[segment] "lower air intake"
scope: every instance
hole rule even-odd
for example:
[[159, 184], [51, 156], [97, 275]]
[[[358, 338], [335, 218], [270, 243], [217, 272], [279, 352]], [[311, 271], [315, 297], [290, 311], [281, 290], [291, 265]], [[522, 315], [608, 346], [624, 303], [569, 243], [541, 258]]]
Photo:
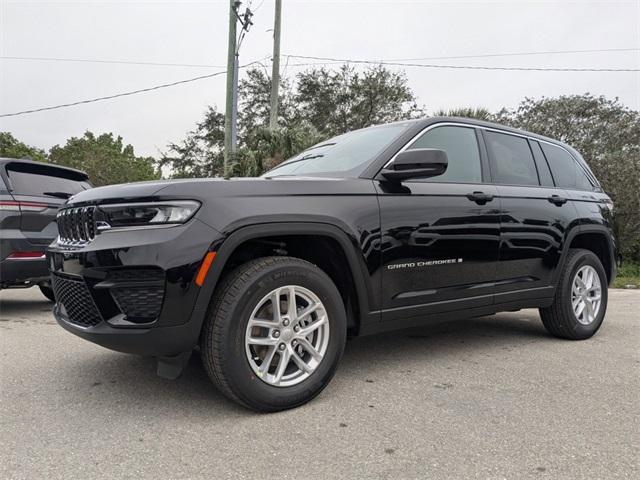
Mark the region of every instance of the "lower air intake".
[[52, 277], [52, 284], [58, 308], [65, 315], [69, 322], [84, 327], [89, 327], [94, 326], [101, 322], [102, 318], [83, 279], [73, 279], [54, 274]]

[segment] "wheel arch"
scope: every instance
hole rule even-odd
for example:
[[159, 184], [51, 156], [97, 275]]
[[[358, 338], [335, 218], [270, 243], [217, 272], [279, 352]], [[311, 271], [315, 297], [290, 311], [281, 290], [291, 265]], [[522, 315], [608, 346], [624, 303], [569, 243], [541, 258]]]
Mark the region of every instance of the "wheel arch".
[[[215, 259], [198, 296], [194, 313], [201, 316], [202, 321], [216, 288], [220, 281], [234, 266], [238, 256], [254, 242], [263, 242], [272, 243], [271, 247], [277, 250], [282, 239], [307, 239], [310, 247], [317, 246], [319, 241], [326, 241], [335, 247], [342, 256], [346, 264], [342, 266], [348, 274], [348, 281], [341, 276], [342, 272], [333, 260], [341, 261], [332, 257], [326, 261], [314, 262], [314, 252], [301, 253], [299, 245], [291, 256], [312, 261], [328, 274], [341, 291], [348, 314], [352, 313], [353, 321], [350, 326], [354, 334], [358, 333], [361, 324], [367, 321], [372, 310], [373, 292], [368, 272], [362, 255], [358, 255], [359, 249], [355, 239], [335, 225], [324, 223], [306, 222], [259, 223], [241, 227], [211, 245], [210, 250], [216, 252]], [[349, 295], [345, 297], [344, 284], [345, 279], [353, 288], [353, 296]], [[253, 258], [267, 255], [257, 255]]]
[[579, 225], [569, 231], [566, 238], [565, 245], [554, 280], [555, 285], [559, 277], [560, 270], [565, 267], [569, 249], [580, 248], [588, 250], [594, 253], [600, 260], [604, 267], [607, 278], [607, 283], [610, 285], [615, 278], [617, 272], [616, 253], [616, 247], [610, 230], [601, 225]]

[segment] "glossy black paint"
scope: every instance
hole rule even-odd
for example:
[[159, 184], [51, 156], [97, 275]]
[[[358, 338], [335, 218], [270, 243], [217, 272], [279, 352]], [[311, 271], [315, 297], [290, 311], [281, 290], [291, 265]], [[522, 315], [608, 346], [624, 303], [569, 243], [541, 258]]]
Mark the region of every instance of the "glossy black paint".
[[500, 199], [496, 198], [481, 205], [466, 196], [479, 189], [488, 194], [497, 194], [493, 185], [424, 183], [416, 181], [405, 183], [400, 191], [382, 182], [377, 183], [381, 214], [382, 286], [383, 322], [409, 316], [419, 316], [449, 308], [456, 303], [463, 308], [491, 304], [498, 258], [500, 235]]
[[[345, 273], [353, 277], [358, 333], [365, 334], [453, 318], [476, 316], [503, 310], [548, 305], [553, 296], [556, 279], [571, 241], [587, 229], [606, 238], [610, 259], [618, 258], [604, 193], [567, 191], [552, 186], [524, 187], [493, 184], [490, 165], [480, 128], [477, 133], [482, 165], [482, 183], [460, 184], [408, 180], [399, 184], [386, 181], [379, 172], [405, 144], [425, 128], [437, 123], [452, 122], [516, 132], [496, 125], [462, 119], [436, 118], [412, 122], [404, 134], [359, 172], [357, 177], [343, 178], [321, 176], [248, 179], [204, 179], [149, 182], [92, 189], [70, 198], [68, 206], [191, 198], [203, 203], [196, 216], [184, 225], [165, 228], [104, 232], [89, 244], [75, 249], [53, 243], [48, 252], [51, 269], [59, 274], [84, 277], [90, 286], [100, 281], [108, 270], [143, 267], [159, 267], [166, 273], [164, 302], [160, 315], [151, 325], [125, 327], [105, 323], [83, 330], [71, 324], [56, 310], [57, 320], [71, 332], [112, 349], [165, 357], [179, 354], [195, 346], [213, 292], [233, 252], [249, 240], [285, 237], [329, 238], [337, 244], [346, 257]], [[207, 250], [218, 254], [202, 288], [194, 285], [195, 274]], [[555, 195], [568, 200], [558, 205], [548, 200]], [[610, 280], [615, 276], [615, 260], [611, 261]], [[541, 141], [554, 141], [530, 134]]]

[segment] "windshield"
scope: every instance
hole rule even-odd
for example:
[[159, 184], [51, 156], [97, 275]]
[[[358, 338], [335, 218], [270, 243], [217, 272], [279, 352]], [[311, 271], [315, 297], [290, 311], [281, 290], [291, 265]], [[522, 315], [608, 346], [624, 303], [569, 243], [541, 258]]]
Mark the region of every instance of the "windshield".
[[292, 176], [322, 173], [329, 174], [350, 171], [367, 164], [390, 144], [410, 126], [409, 122], [398, 123], [373, 127], [355, 131], [335, 137], [311, 147], [281, 164], [263, 175], [263, 177]]

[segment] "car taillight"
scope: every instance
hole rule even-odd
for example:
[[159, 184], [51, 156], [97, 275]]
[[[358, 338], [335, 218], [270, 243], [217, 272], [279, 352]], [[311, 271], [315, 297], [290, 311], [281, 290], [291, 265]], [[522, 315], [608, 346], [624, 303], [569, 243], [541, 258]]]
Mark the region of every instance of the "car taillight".
[[13, 259], [25, 259], [44, 258], [45, 256], [44, 252], [40, 251], [14, 251], [6, 258]]
[[38, 212], [46, 210], [49, 206], [48, 204], [33, 202], [9, 201], [0, 201], [0, 211], [13, 211], [34, 212]]

